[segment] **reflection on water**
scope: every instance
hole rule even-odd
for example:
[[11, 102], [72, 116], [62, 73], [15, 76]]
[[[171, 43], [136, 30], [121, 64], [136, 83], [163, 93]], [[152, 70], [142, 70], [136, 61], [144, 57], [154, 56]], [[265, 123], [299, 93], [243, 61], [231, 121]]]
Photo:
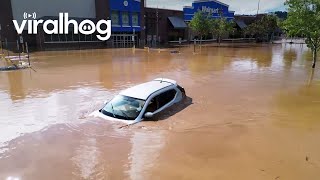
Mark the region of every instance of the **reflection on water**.
[[[80, 141], [80, 145], [75, 152], [75, 156], [72, 159], [75, 165], [78, 170], [78, 172], [76, 172], [72, 173], [76, 176], [80, 175], [81, 178], [88, 179], [93, 175], [96, 170], [96, 167], [98, 164], [100, 154], [99, 150], [96, 146], [96, 139], [90, 138], [86, 140], [81, 142]], [[103, 177], [98, 178], [98, 177], [93, 178], [96, 179], [103, 179]]]
[[128, 172], [130, 179], [135, 180], [146, 179], [150, 179], [146, 176], [145, 172], [146, 172], [150, 171], [155, 164], [157, 164], [157, 159], [161, 150], [164, 145], [164, 137], [163, 132], [151, 131], [149, 132], [135, 132], [132, 137], [131, 140], [132, 147], [131, 151], [129, 155], [129, 159], [130, 167]]
[[311, 86], [314, 78], [315, 70], [316, 69], [312, 69], [310, 73], [309, 79], [308, 82], [308, 86]]
[[281, 92], [279, 95], [277, 108], [280, 110], [282, 117], [277, 119], [279, 119], [278, 123], [281, 123], [281, 125], [292, 126], [297, 126], [301, 128], [311, 129], [315, 127], [319, 124], [320, 108], [320, 83], [319, 79], [314, 81], [315, 70], [310, 70], [310, 76], [306, 84], [302, 86], [295, 90]]
[[[0, 103], [2, 109], [0, 119], [0, 127], [2, 134], [0, 137], [0, 145], [26, 133], [29, 133], [41, 130], [49, 125], [64, 123], [81, 123], [85, 120], [83, 118], [94, 110], [99, 107], [99, 103], [103, 102], [105, 98], [111, 97], [111, 93], [106, 93], [100, 92], [94, 89], [86, 88], [76, 88], [72, 90], [66, 90], [55, 93], [44, 94], [38, 93], [35, 97], [17, 101], [11, 101], [7, 98], [4, 98]], [[93, 99], [89, 103], [88, 99]]]
[[26, 98], [23, 90], [23, 75], [21, 71], [17, 71], [19, 72], [8, 72], [7, 75], [10, 87], [9, 90], [11, 99], [14, 101], [17, 100]]
[[[18, 177], [22, 179], [274, 179], [278, 177], [286, 179], [314, 179], [319, 176], [320, 158], [319, 128], [320, 124], [318, 120], [320, 109], [320, 71], [310, 71], [312, 54], [305, 46], [285, 45], [241, 45], [202, 48], [201, 54], [192, 55], [193, 48], [183, 48], [181, 54], [171, 54], [169, 50], [159, 53], [155, 51], [147, 52], [139, 49], [133, 54], [131, 49], [36, 52], [31, 55], [33, 67], [38, 71], [25, 70], [10, 72], [0, 72], [0, 179], [11, 177]], [[126, 88], [159, 77], [164, 77], [177, 80], [186, 90], [188, 98], [184, 104], [175, 107], [160, 115], [158, 121], [143, 122], [131, 127], [119, 129], [122, 123], [113, 123], [90, 117], [89, 114], [102, 106], [103, 102], [109, 100], [120, 91]]]

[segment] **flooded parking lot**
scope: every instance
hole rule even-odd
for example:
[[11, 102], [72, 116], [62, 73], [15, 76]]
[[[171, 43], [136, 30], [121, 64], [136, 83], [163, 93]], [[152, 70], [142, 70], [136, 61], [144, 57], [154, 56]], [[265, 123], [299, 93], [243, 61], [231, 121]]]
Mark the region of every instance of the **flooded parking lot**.
[[[277, 179], [298, 180], [302, 179], [315, 180], [320, 177], [320, 66], [311, 72], [312, 54], [307, 48], [300, 45], [240, 45], [233, 46], [203, 47], [200, 54], [192, 54], [193, 48], [183, 48], [181, 54], [172, 54], [168, 51], [150, 51], [138, 50], [134, 53], [131, 49], [64, 51], [39, 52], [31, 54], [32, 64], [37, 73], [29, 69], [9, 72], [0, 72], [0, 179], [14, 178], [22, 179], [172, 179]], [[104, 101], [108, 100], [124, 89], [159, 77], [174, 79], [186, 89], [188, 98], [182, 103], [161, 114], [158, 121], [147, 121], [125, 128], [120, 128], [121, 124], [88, 116], [94, 111], [102, 107]]]

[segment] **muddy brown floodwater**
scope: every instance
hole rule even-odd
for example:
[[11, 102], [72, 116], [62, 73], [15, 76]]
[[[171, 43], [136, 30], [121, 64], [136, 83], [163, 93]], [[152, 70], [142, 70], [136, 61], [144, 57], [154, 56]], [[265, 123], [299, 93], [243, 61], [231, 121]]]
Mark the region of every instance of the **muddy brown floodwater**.
[[[132, 49], [64, 51], [38, 52], [31, 55], [33, 66], [37, 72], [28, 69], [14, 72], [0, 72], [0, 179], [32, 180], [37, 179], [131, 179], [136, 180], [147, 179], [208, 179], [245, 180], [254, 179], [319, 180], [320, 173], [320, 65], [312, 73], [311, 68], [311, 53], [307, 48], [300, 45], [239, 45], [233, 46], [203, 47], [201, 54], [192, 55], [192, 48], [183, 48], [181, 54], [172, 54], [168, 51], [159, 52], [138, 50], [133, 54]], [[142, 122], [131, 127], [119, 129], [121, 124], [93, 118], [88, 115], [101, 107], [104, 101], [109, 100], [120, 91], [128, 87], [151, 80], [158, 77], [164, 77], [177, 80], [186, 90], [188, 97], [184, 102], [170, 109], [158, 117], [158, 121]]]

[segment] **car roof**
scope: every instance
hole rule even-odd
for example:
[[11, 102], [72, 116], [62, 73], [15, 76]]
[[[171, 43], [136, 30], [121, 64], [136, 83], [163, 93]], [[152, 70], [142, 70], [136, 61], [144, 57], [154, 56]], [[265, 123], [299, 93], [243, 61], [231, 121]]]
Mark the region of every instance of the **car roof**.
[[173, 80], [167, 79], [155, 79], [155, 80], [138, 85], [127, 89], [121, 92], [120, 91], [120, 95], [131, 97], [143, 100], [147, 100], [148, 97], [157, 91], [158, 91], [162, 89], [176, 84], [177, 83]]

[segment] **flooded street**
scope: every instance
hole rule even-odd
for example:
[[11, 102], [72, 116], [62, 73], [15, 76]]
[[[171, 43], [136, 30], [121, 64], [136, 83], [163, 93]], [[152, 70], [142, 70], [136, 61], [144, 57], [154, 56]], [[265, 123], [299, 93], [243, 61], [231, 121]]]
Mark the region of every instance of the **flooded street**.
[[[233, 46], [211, 47], [202, 47], [202, 54], [192, 54], [193, 48], [183, 48], [181, 54], [172, 54], [167, 50], [147, 52], [143, 50], [119, 49], [38, 52], [31, 54], [32, 64], [37, 73], [30, 69], [8, 72], [0, 72], [0, 179], [17, 179], [21, 180], [46, 179], [137, 179], [214, 179], [241, 180], [256, 179], [317, 180], [320, 176], [320, 64], [311, 72], [312, 54], [307, 48], [300, 45], [238, 45]], [[186, 89], [187, 97], [184, 102], [169, 109], [158, 117], [159, 121], [147, 121], [125, 128], [120, 128], [122, 124], [91, 117], [90, 113], [102, 107], [103, 103], [124, 89], [159, 77], [174, 79]]]

